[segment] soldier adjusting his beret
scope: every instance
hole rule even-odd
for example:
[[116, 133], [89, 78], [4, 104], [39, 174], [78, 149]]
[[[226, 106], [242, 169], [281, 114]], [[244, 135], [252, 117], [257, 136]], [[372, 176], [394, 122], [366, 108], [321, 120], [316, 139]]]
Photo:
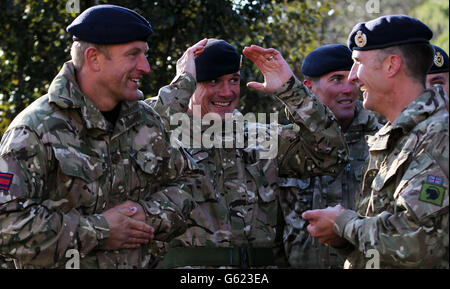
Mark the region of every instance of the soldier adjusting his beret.
[[[277, 50], [252, 46], [244, 48], [243, 53], [260, 68], [264, 76], [265, 84], [252, 82], [247, 86], [275, 96], [285, 104], [287, 113], [293, 124], [286, 126], [277, 126], [275, 132], [281, 131], [279, 138], [275, 140], [278, 146], [272, 158], [263, 157], [264, 149], [260, 144], [241, 148], [233, 141], [232, 146], [208, 147], [188, 148], [206, 176], [192, 180], [193, 194], [198, 206], [192, 211], [186, 232], [169, 243], [169, 250], [160, 264], [161, 269], [174, 267], [197, 268], [264, 268], [284, 265], [284, 255], [280, 254], [281, 244], [279, 223], [282, 219], [278, 209], [278, 176], [307, 177], [322, 174], [336, 175], [345, 165], [347, 150], [343, 136], [333, 115], [293, 74], [287, 63]], [[203, 51], [195, 57], [197, 87], [185, 87], [170, 95], [165, 95], [175, 89], [161, 91], [155, 107], [164, 119], [175, 113], [187, 111], [190, 119], [199, 119], [208, 113], [215, 113], [222, 123], [243, 115], [236, 108], [239, 101], [241, 55], [231, 44], [219, 39], [209, 39]], [[251, 136], [251, 127], [257, 127], [266, 139], [272, 137], [267, 125], [248, 121], [243, 124], [245, 130], [241, 132], [234, 126], [229, 138], [236, 139], [242, 136], [246, 143]], [[193, 124], [188, 133], [196, 129]], [[188, 136], [196, 137], [193, 132]]]

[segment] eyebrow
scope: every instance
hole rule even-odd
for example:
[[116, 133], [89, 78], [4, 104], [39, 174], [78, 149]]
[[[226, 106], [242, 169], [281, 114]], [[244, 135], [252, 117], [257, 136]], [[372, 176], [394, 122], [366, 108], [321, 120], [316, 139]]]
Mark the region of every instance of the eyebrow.
[[442, 76], [436, 76], [434, 77], [433, 77], [429, 80], [431, 81], [429, 82], [434, 81], [440, 80], [445, 81], [444, 77]]
[[135, 46], [125, 51], [125, 55], [126, 54], [137, 51], [138, 52], [144, 51], [143, 52], [146, 53], [150, 50], [149, 49], [148, 47], [144, 48], [146, 49], [144, 50], [140, 47], [139, 46]]
[[345, 78], [344, 74], [340, 73], [334, 73], [328, 77], [328, 81], [329, 80], [333, 78], [339, 77], [340, 78]]

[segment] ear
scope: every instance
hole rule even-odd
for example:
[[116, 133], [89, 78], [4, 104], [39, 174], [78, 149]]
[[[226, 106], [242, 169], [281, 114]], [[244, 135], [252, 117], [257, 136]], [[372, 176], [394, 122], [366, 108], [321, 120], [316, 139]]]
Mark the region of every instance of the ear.
[[306, 79], [303, 81], [303, 82], [306, 87], [311, 91], [312, 91], [313, 86], [314, 82], [310, 80]]
[[92, 46], [87, 48], [84, 54], [84, 60], [85, 64], [89, 67], [90, 70], [95, 71], [99, 71], [101, 68], [101, 64], [102, 62], [101, 57], [103, 56], [99, 50]]
[[385, 68], [387, 73], [387, 76], [392, 78], [392, 77], [396, 76], [402, 67], [403, 64], [402, 59], [400, 56], [394, 54], [387, 57], [384, 64], [385, 64]]

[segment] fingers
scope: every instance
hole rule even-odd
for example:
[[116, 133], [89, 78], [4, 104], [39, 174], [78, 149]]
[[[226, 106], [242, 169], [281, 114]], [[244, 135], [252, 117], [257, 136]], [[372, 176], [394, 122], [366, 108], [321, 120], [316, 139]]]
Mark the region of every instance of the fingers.
[[129, 222], [128, 224], [130, 228], [136, 230], [149, 234], [153, 234], [154, 232], [154, 228], [145, 223], [141, 221], [133, 219], [130, 218], [128, 221]]
[[[202, 52], [203, 51], [204, 47], [207, 43], [208, 39], [206, 38], [203, 39], [198, 42], [193, 46], [192, 47], [194, 54], [196, 55]], [[199, 52], [200, 50], [201, 52]]]
[[272, 48], [268, 48], [268, 49], [260, 47], [256, 45], [252, 45], [249, 47], [245, 47], [243, 51], [243, 54], [248, 58], [254, 62], [264, 62], [268, 61], [277, 60], [280, 56], [279, 52], [276, 49]]
[[201, 54], [204, 50], [204, 48], [202, 48], [200, 49], [195, 51], [194, 54], [195, 55]]
[[302, 218], [307, 220], [311, 223], [315, 221], [317, 219], [318, 215], [318, 210], [307, 210], [309, 211], [305, 211], [302, 215]]
[[247, 87], [251, 88], [252, 89], [260, 91], [264, 91], [265, 87], [264, 88], [264, 84], [256, 82], [249, 82], [248, 84], [247, 82]]
[[207, 43], [208, 38], [204, 38], [192, 46], [187, 49], [186, 52], [187, 53], [191, 55], [197, 55], [203, 52], [204, 48]]
[[316, 237], [315, 232], [315, 227], [313, 225], [309, 224], [307, 227], [307, 231], [312, 235], [310, 236]]
[[118, 208], [120, 213], [121, 213], [129, 217], [133, 216], [137, 211], [137, 208], [134, 206], [130, 206], [132, 207], [122, 207]]
[[125, 249], [135, 249], [140, 248], [141, 244], [132, 243], [134, 244], [132, 244], [126, 243], [121, 246], [121, 247]]
[[154, 228], [142, 222], [129, 218], [129, 223], [127, 224], [128, 230], [125, 230], [126, 237], [123, 241], [121, 248], [125, 248], [130, 249], [139, 248], [141, 244], [145, 244], [151, 241], [154, 237]]

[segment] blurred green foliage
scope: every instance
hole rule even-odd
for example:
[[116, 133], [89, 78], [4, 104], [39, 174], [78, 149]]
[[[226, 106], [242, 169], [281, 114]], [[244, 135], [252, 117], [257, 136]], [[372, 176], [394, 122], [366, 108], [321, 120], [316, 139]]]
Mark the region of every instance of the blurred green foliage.
[[433, 30], [434, 36], [431, 42], [436, 45], [440, 47], [448, 53], [449, 53], [449, 0], [426, 0], [412, 10], [411, 15], [420, 19], [423, 21]]
[[[171, 81], [176, 71], [176, 61], [188, 47], [205, 37], [222, 38], [234, 45], [240, 52], [246, 46], [253, 44], [279, 49], [297, 76], [302, 77], [300, 69], [304, 56], [320, 45], [336, 42], [345, 43], [348, 31], [362, 18], [374, 18], [384, 14], [399, 12], [406, 14], [415, 6], [422, 17], [432, 13], [431, 19], [435, 19], [437, 1], [444, 8], [438, 8], [440, 19], [446, 17], [445, 24], [443, 20], [436, 20], [438, 25], [443, 25], [448, 48], [448, 0], [422, 0], [380, 2], [380, 14], [360, 13], [354, 7], [364, 7], [368, 0], [303, 0], [299, 1], [267, 0], [131, 0], [104, 1], [98, 0], [88, 1], [80, 0], [80, 11], [97, 4], [114, 4], [133, 9], [148, 19], [155, 31], [149, 41], [149, 61], [153, 72], [143, 78], [141, 89], [147, 97], [156, 95], [159, 89]], [[66, 5], [70, 0], [11, 0], [0, 2], [0, 137], [14, 117], [35, 99], [46, 93], [51, 82], [65, 61], [70, 59], [71, 36], [64, 30], [78, 14], [66, 12]], [[257, 93], [246, 88], [245, 83], [254, 80], [262, 81], [262, 77], [255, 66], [244, 57], [242, 65], [241, 100], [239, 109], [243, 112], [270, 112], [281, 110], [281, 105], [270, 97]], [[280, 111], [280, 121], [283, 122], [283, 113]], [[429, 6], [433, 6], [434, 12], [430, 12]]]
[[[147, 97], [156, 95], [160, 87], [169, 83], [176, 74], [176, 62], [186, 48], [205, 37], [222, 38], [233, 44], [240, 52], [247, 45], [255, 44], [279, 49], [299, 74], [299, 68], [305, 51], [320, 44], [316, 37], [317, 29], [333, 4], [330, 0], [319, 3], [315, 1], [282, 1], [260, 0], [256, 1], [206, 0], [150, 0], [84, 1], [80, 0], [80, 12], [96, 4], [114, 4], [133, 9], [148, 19], [155, 31], [149, 41], [149, 61], [153, 71], [143, 79], [141, 89]], [[0, 8], [0, 136], [13, 118], [36, 98], [46, 93], [49, 85], [65, 61], [70, 59], [71, 36], [64, 30], [78, 14], [66, 12], [67, 1], [31, 0], [23, 1], [1, 1]], [[277, 105], [271, 98], [259, 95], [255, 92], [247, 89], [245, 85], [248, 80], [262, 79], [254, 65], [244, 58], [242, 71], [241, 108], [244, 112], [251, 111], [265, 112], [274, 110]]]

